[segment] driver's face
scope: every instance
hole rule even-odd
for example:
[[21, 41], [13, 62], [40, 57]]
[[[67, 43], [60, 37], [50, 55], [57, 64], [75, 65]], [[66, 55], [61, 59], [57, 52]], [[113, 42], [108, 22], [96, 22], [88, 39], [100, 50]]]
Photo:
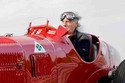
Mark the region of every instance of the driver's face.
[[62, 26], [64, 26], [67, 30], [69, 34], [72, 34], [77, 26], [78, 25], [78, 21], [77, 20], [71, 21], [66, 18], [64, 18], [61, 22]]

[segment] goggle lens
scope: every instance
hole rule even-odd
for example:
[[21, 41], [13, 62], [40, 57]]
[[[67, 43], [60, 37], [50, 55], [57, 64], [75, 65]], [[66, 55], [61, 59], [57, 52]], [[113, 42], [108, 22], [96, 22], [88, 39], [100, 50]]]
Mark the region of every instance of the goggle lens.
[[75, 14], [68, 12], [69, 13], [66, 12], [62, 14], [60, 20], [61, 18], [61, 22], [64, 18], [68, 18], [66, 19], [71, 20], [78, 19]]

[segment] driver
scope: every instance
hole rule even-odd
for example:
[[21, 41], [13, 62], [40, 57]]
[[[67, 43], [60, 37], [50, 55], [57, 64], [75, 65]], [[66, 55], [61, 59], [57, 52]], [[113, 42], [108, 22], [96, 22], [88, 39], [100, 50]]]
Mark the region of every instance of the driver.
[[71, 41], [75, 48], [78, 53], [82, 58], [83, 59], [87, 61], [88, 61], [89, 51], [90, 44], [89, 41], [89, 36], [88, 38], [87, 34], [83, 33], [78, 31], [77, 29], [80, 25], [79, 26], [79, 21], [81, 17], [77, 14], [73, 12], [63, 12], [61, 15], [60, 19], [61, 21], [61, 25], [67, 30], [67, 34], [66, 35]]

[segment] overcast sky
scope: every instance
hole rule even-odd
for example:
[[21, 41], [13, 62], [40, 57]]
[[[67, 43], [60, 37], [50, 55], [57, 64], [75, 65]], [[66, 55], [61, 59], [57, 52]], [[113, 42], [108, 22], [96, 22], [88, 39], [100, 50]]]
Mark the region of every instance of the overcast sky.
[[118, 50], [121, 55], [122, 59], [125, 58], [124, 52], [125, 52], [125, 8], [125, 0], [0, 0], [0, 30], [0, 35], [2, 35], [6, 33], [13, 33], [16, 35], [22, 35], [26, 32], [29, 23], [32, 19], [40, 17], [45, 17], [49, 19], [50, 20], [50, 24], [56, 27], [58, 26], [60, 22], [59, 21], [60, 14], [65, 11], [70, 11], [77, 12], [82, 18], [80, 22], [83, 27], [80, 30], [99, 36], [100, 38], [110, 44]]

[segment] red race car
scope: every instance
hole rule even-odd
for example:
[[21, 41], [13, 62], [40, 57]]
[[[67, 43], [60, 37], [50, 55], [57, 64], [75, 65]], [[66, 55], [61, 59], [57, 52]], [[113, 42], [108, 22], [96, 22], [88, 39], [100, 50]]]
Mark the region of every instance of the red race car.
[[[89, 38], [90, 47], [89, 45], [90, 50], [88, 55], [80, 56], [77, 52], [69, 39], [70, 38], [65, 37], [65, 31], [62, 26], [60, 26], [56, 29], [48, 24], [48, 20], [46, 25], [32, 26], [31, 24], [33, 23], [30, 23], [28, 30], [26, 34], [22, 36], [13, 36], [12, 34], [8, 34], [4, 36], [0, 36], [0, 83], [125, 83], [125, 60], [120, 64], [121, 60], [120, 61], [120, 57], [118, 53], [114, 48], [103, 41], [100, 41], [99, 38], [93, 35], [89, 34], [88, 35], [90, 39]], [[83, 59], [84, 56], [88, 59]], [[120, 66], [118, 68], [119, 63], [120, 65]]]

